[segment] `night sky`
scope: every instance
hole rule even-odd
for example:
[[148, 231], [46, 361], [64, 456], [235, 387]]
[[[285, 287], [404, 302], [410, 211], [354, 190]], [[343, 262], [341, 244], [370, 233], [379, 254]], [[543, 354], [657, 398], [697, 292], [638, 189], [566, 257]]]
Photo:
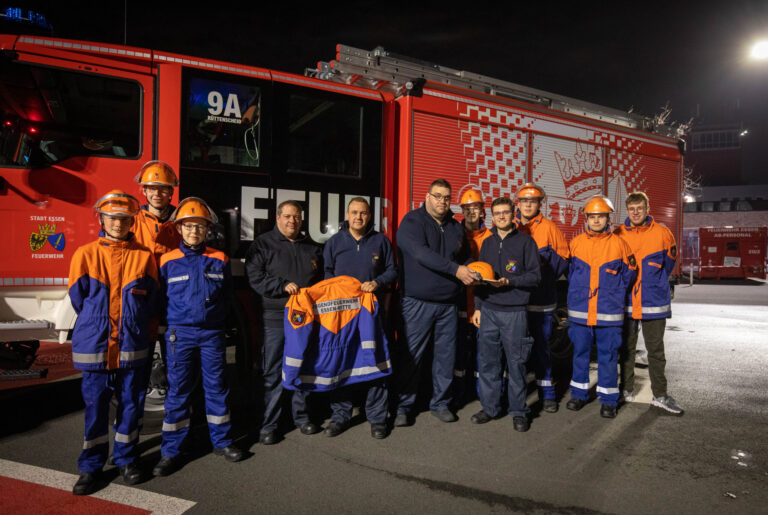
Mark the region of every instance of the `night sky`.
[[[754, 139], [768, 140], [768, 62], [757, 63], [747, 60], [749, 48], [758, 37], [768, 38], [768, 1], [672, 2], [579, 2], [567, 8], [552, 2], [504, 2], [505, 7], [481, 2], [461, 2], [459, 8], [449, 8], [446, 3], [360, 1], [355, 3], [319, 2], [309, 8], [290, 2], [246, 2], [214, 1], [204, 8], [179, 9], [175, 3], [127, 1], [127, 44], [296, 72], [334, 58], [336, 42], [370, 50], [380, 44], [389, 51], [624, 110], [633, 105], [636, 112], [655, 115], [668, 100], [672, 109], [671, 119], [682, 123], [698, 113], [697, 124], [742, 120]], [[47, 15], [57, 36], [115, 43], [123, 43], [124, 21], [123, 1], [108, 1], [97, 7], [90, 2], [43, 1], [8, 4], [37, 9]], [[763, 169], [754, 169], [751, 182], [768, 182], [760, 177]]]

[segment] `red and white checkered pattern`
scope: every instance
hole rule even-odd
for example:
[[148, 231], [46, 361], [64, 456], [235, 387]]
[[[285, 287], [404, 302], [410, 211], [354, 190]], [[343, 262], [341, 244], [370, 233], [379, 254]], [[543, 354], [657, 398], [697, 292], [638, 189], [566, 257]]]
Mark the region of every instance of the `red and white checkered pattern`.
[[469, 179], [469, 183], [479, 187], [484, 194], [492, 198], [506, 196], [511, 198], [518, 187], [526, 182], [527, 156], [527, 138], [524, 132], [494, 125], [489, 125], [471, 122], [460, 121], [461, 136]]

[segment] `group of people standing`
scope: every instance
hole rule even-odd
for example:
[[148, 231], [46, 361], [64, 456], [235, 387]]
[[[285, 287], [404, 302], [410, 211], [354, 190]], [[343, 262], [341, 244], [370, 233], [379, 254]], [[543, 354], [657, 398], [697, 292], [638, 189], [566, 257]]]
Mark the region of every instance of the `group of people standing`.
[[[461, 393], [468, 364], [476, 359], [477, 393], [483, 408], [470, 421], [481, 425], [501, 416], [504, 387], [515, 431], [529, 430], [531, 409], [527, 406], [526, 365], [532, 353], [542, 412], [558, 412], [549, 346], [553, 312], [557, 306], [556, 281], [567, 275], [569, 335], [575, 345], [569, 409], [580, 410], [589, 400], [589, 355], [593, 342], [598, 347], [598, 392], [602, 417], [615, 418], [622, 386], [625, 401], [633, 400], [635, 344], [641, 326], [648, 350], [654, 404], [677, 415], [683, 412], [665, 390], [663, 333], [665, 319], [670, 316], [670, 277], [677, 252], [671, 232], [648, 216], [649, 202], [644, 193], [632, 193], [627, 200], [629, 217], [623, 225], [611, 232], [609, 215], [614, 211], [609, 199], [597, 196], [585, 203], [586, 229], [569, 246], [555, 224], [540, 213], [546, 193], [534, 183], [521, 186], [513, 199], [501, 197], [491, 201], [492, 226], [483, 220], [485, 202], [479, 190], [465, 191], [460, 200], [464, 221], [456, 220], [451, 211], [452, 187], [440, 178], [431, 184], [423, 205], [403, 217], [396, 232], [399, 260], [388, 237], [373, 228], [370, 203], [363, 196], [349, 200], [344, 223], [322, 248], [302, 233], [303, 209], [297, 201], [278, 204], [275, 228], [255, 238], [244, 261], [248, 280], [256, 294], [262, 337], [263, 418], [258, 441], [268, 446], [281, 440], [283, 412], [289, 410], [294, 425], [306, 436], [323, 430], [313, 417], [307, 390], [283, 388], [287, 301], [324, 279], [351, 275], [361, 291], [378, 297], [377, 313], [389, 339], [398, 341], [393, 347], [393, 375], [334, 389], [329, 394], [331, 417], [323, 432], [334, 438], [349, 428], [355, 398], [362, 398], [372, 438], [387, 438], [391, 427], [411, 426], [415, 421], [417, 397], [426, 356], [431, 356], [430, 413], [443, 422], [456, 422], [454, 398]], [[171, 167], [157, 160], [145, 164], [136, 178], [148, 202], [144, 206], [124, 191], [112, 190], [94, 205], [102, 226], [98, 240], [77, 249], [70, 265], [69, 294], [78, 317], [72, 337], [73, 363], [83, 371], [82, 393], [86, 404], [84, 445], [78, 463], [81, 474], [72, 492], [82, 496], [93, 492], [109, 455], [108, 418], [110, 397], [117, 396], [113, 459], [127, 485], [143, 480], [135, 456], [151, 358], [151, 343], [159, 336], [167, 364], [168, 389], [160, 459], [152, 475], [166, 476], [181, 466], [181, 446], [190, 426], [190, 396], [200, 367], [205, 395], [205, 411], [214, 452], [233, 462], [243, 459], [243, 452], [232, 444], [225, 374], [225, 322], [232, 296], [232, 277], [227, 255], [204, 244], [216, 217], [204, 200], [190, 196], [175, 208], [169, 203], [178, 181]], [[621, 383], [616, 368], [622, 352]], [[302, 311], [290, 323], [303, 324]], [[159, 325], [168, 327], [158, 336]]]

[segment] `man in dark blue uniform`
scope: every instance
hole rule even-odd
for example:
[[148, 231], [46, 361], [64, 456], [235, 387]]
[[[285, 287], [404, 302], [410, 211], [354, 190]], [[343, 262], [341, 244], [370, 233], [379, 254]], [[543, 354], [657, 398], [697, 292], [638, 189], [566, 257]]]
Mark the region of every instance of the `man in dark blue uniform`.
[[[260, 442], [266, 445], [276, 444], [279, 438], [278, 425], [282, 409], [283, 388], [281, 384], [281, 376], [284, 341], [284, 328], [283, 324], [285, 304], [289, 296], [299, 293], [300, 288], [310, 286], [322, 279], [322, 249], [300, 231], [302, 223], [302, 207], [298, 202], [290, 200], [278, 204], [276, 224], [273, 230], [258, 236], [250, 248], [246, 260], [246, 270], [250, 284], [261, 301], [261, 313], [264, 330], [262, 352], [264, 395], [264, 416], [260, 434]], [[304, 435], [319, 433], [320, 427], [309, 420], [305, 391], [292, 392], [292, 406], [293, 422]]]
[[[397, 270], [391, 243], [387, 236], [375, 230], [371, 220], [371, 210], [368, 201], [362, 197], [356, 197], [350, 200], [347, 209], [346, 220], [342, 225], [341, 230], [327, 241], [323, 254], [326, 279], [346, 274], [357, 279], [362, 283], [361, 290], [365, 292], [377, 292], [381, 307], [383, 296], [397, 279]], [[364, 383], [331, 391], [330, 399], [332, 412], [331, 421], [325, 430], [326, 435], [332, 437], [339, 435], [349, 427], [355, 390], [367, 390], [365, 408], [367, 418], [371, 426], [371, 436], [380, 439], [387, 437], [387, 428], [386, 424], [388, 395], [386, 379], [381, 379], [371, 383]]]
[[541, 280], [538, 252], [535, 240], [528, 235], [518, 231], [514, 223], [514, 207], [510, 199], [502, 197], [494, 200], [491, 206], [494, 224], [490, 237], [484, 240], [480, 251], [479, 260], [490, 265], [502, 284], [497, 287], [481, 286], [475, 287], [475, 310], [472, 322], [479, 328], [478, 339], [478, 393], [483, 409], [471, 417], [471, 422], [478, 424], [486, 423], [501, 414], [502, 355], [506, 356], [509, 377], [508, 388], [508, 410], [513, 419], [514, 429], [525, 433], [529, 428], [528, 414], [530, 410], [526, 404], [526, 363], [533, 344], [533, 339], [527, 336], [527, 323], [526, 308], [532, 291]]
[[454, 422], [457, 418], [450, 408], [452, 398], [451, 387], [455, 362], [457, 330], [457, 303], [463, 291], [461, 285], [473, 284], [475, 274], [463, 264], [471, 257], [463, 226], [454, 219], [450, 209], [451, 185], [443, 179], [438, 179], [431, 184], [423, 206], [406, 214], [400, 223], [397, 234], [397, 242], [402, 254], [402, 311], [405, 342], [399, 344], [401, 355], [396, 364], [398, 368], [396, 381], [399, 397], [395, 426], [408, 426], [413, 424], [413, 411], [418, 389], [420, 367], [424, 353], [433, 341], [431, 413], [443, 422]]

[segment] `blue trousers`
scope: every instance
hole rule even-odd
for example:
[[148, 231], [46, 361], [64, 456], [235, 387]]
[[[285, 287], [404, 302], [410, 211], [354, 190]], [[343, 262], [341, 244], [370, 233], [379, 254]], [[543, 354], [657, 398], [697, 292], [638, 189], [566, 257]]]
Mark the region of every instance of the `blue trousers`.
[[386, 423], [388, 403], [388, 390], [385, 378], [371, 382], [355, 384], [336, 389], [330, 392], [331, 420], [340, 423], [347, 423], [351, 418], [354, 398], [358, 392], [365, 392], [365, 411], [368, 422], [372, 424], [381, 424]]
[[181, 444], [189, 431], [190, 421], [190, 397], [195, 385], [199, 358], [199, 367], [202, 376], [206, 415], [211, 443], [214, 448], [224, 448], [232, 443], [230, 436], [231, 429], [230, 414], [227, 404], [229, 390], [226, 381], [226, 345], [224, 331], [220, 329], [206, 329], [176, 326], [169, 328], [165, 335], [167, 346], [167, 364], [169, 387], [165, 402], [166, 415], [163, 423], [161, 455], [165, 457], [176, 457], [180, 452]]
[[310, 421], [307, 406], [307, 393], [303, 391], [295, 391], [285, 390], [282, 386], [282, 365], [284, 350], [284, 327], [265, 327], [262, 351], [262, 361], [264, 396], [264, 413], [261, 433], [269, 433], [277, 430], [283, 407], [283, 399], [290, 396], [293, 420], [297, 427]]
[[117, 407], [114, 424], [113, 460], [116, 466], [123, 466], [135, 461], [135, 448], [139, 438], [138, 424], [143, 408], [140, 402], [140, 394], [147, 388], [147, 376], [144, 366], [136, 369], [119, 369], [112, 371], [83, 371], [81, 390], [84, 403], [85, 431], [83, 448], [78, 460], [78, 468], [83, 474], [101, 470], [106, 462], [109, 452], [109, 413], [111, 397], [115, 394], [117, 401]]
[[526, 403], [527, 392], [526, 381], [526, 362], [530, 354], [533, 341], [527, 334], [527, 317], [525, 311], [504, 312], [483, 308], [481, 312], [481, 320], [478, 336], [478, 392], [483, 410], [492, 417], [498, 416], [501, 412], [502, 378], [503, 374], [502, 351], [506, 358], [509, 378], [507, 388], [508, 404], [508, 411], [511, 416], [525, 416], [530, 410]]
[[405, 296], [402, 300], [402, 309], [405, 342], [399, 342], [400, 351], [399, 370], [396, 381], [399, 396], [397, 414], [407, 414], [412, 411], [416, 400], [423, 354], [433, 344], [432, 379], [432, 395], [429, 406], [431, 411], [440, 411], [448, 409], [452, 399], [451, 385], [453, 380], [456, 351], [457, 327], [457, 305], [428, 302]]
[[571, 322], [568, 333], [574, 347], [572, 379], [570, 385], [571, 395], [575, 398], [588, 401], [590, 349], [592, 344], [596, 343], [598, 354], [598, 374], [597, 393], [601, 403], [616, 407], [619, 395], [618, 380], [618, 355], [622, 342], [622, 326], [588, 326]]
[[542, 395], [541, 399], [555, 399], [555, 389], [552, 378], [552, 364], [549, 341], [551, 336], [552, 322], [552, 311], [547, 312], [527, 312], [529, 330], [534, 341], [533, 348], [534, 369], [538, 386], [541, 388]]

